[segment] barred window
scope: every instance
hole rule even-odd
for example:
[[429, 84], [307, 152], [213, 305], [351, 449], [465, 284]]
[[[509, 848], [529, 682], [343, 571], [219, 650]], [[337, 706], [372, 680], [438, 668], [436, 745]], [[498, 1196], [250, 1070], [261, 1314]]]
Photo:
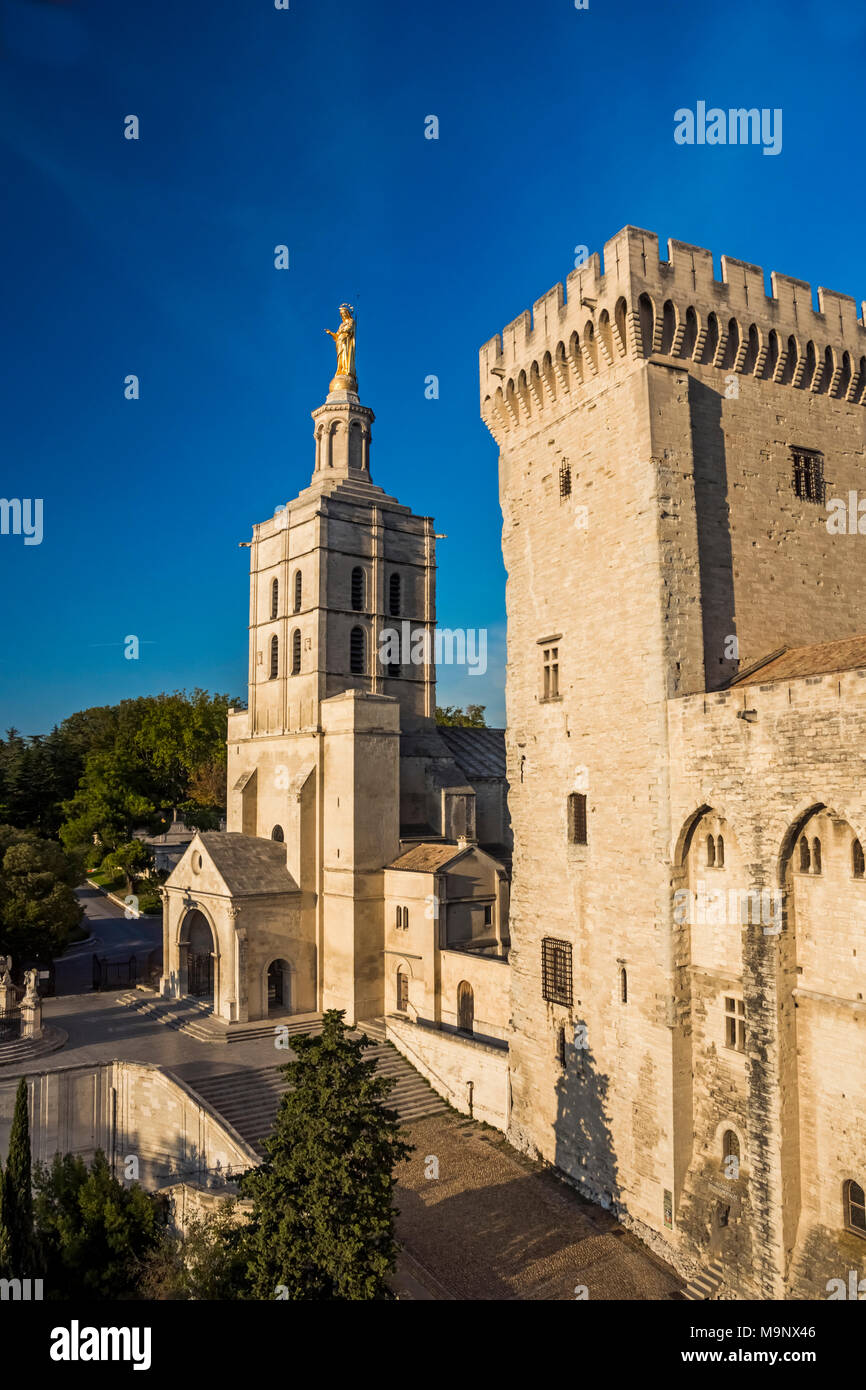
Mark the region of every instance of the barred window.
[[745, 1052], [745, 1010], [744, 1001], [733, 997], [725, 997], [725, 1047], [741, 1052]]
[[542, 938], [542, 993], [545, 1000], [567, 1006], [572, 1005], [572, 948], [570, 943], [552, 938]]
[[274, 679], [278, 676], [279, 648], [278, 638], [275, 633], [270, 640], [270, 663], [269, 678]]
[[573, 793], [568, 796], [568, 834], [569, 842], [581, 845], [587, 845], [587, 798], [585, 793]]
[[279, 583], [277, 578], [274, 578], [271, 587], [271, 619], [276, 619], [278, 615], [279, 597]]
[[568, 460], [563, 459], [560, 465], [559, 478], [559, 490], [561, 499], [568, 498], [571, 494], [572, 487], [571, 470]]
[[866, 1236], [866, 1195], [862, 1186], [853, 1180], [848, 1180], [844, 1186], [845, 1225], [848, 1229], [862, 1236]]
[[292, 636], [292, 661], [291, 670], [292, 674], [299, 674], [301, 670], [301, 633], [299, 629], [294, 629]]
[[802, 449], [792, 449], [793, 479], [793, 487], [797, 498], [824, 506], [825, 500], [824, 459], [820, 452]]
[[302, 589], [303, 583], [301, 570], [297, 570], [294, 579], [294, 613], [300, 612], [302, 605]]

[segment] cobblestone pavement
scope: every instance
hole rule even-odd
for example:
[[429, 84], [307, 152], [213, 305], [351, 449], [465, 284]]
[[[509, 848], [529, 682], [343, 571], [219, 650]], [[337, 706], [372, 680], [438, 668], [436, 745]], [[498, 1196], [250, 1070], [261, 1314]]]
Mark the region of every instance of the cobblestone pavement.
[[[396, 1283], [402, 1297], [473, 1300], [575, 1300], [578, 1286], [585, 1286], [589, 1300], [666, 1300], [684, 1287], [678, 1276], [609, 1214], [582, 1199], [550, 1171], [514, 1152], [500, 1133], [450, 1112], [415, 1122], [406, 1129], [416, 1152], [398, 1170], [398, 1233], [406, 1249]], [[439, 1179], [425, 1178], [425, 1162], [432, 1154], [439, 1162]]]

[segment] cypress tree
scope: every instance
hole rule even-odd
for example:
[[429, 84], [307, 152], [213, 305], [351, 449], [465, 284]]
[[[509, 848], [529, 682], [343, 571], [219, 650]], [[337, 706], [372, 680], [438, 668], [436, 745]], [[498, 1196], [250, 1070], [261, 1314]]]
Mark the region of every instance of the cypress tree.
[[29, 1122], [26, 1081], [23, 1077], [18, 1085], [3, 1187], [3, 1212], [2, 1223], [5, 1228], [8, 1243], [7, 1260], [12, 1278], [26, 1278], [36, 1273]]
[[252, 1198], [253, 1208], [246, 1233], [247, 1273], [251, 1297], [265, 1299], [367, 1300], [391, 1298], [387, 1277], [393, 1272], [398, 1248], [394, 1228], [394, 1166], [412, 1151], [401, 1139], [398, 1115], [383, 1104], [395, 1082], [376, 1074], [376, 1062], [363, 1057], [370, 1040], [349, 1038], [344, 1027], [342, 1011], [326, 1011], [320, 1038], [302, 1034], [291, 1040], [297, 1059], [282, 1069], [291, 1087], [283, 1096], [274, 1131], [265, 1144], [267, 1158], [262, 1166], [247, 1173], [240, 1183], [243, 1196]]

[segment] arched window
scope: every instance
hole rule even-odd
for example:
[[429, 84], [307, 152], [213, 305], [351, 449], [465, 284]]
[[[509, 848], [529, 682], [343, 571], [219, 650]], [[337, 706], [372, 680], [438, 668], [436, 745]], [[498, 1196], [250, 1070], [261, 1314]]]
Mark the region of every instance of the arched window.
[[279, 647], [278, 638], [275, 633], [270, 640], [270, 661], [269, 678], [272, 679], [276, 678], [278, 674], [279, 652]]
[[722, 1166], [724, 1174], [733, 1181], [739, 1177], [740, 1151], [740, 1145], [738, 1137], [733, 1130], [729, 1129], [724, 1132], [722, 1144]]
[[461, 981], [458, 986], [457, 993], [457, 1003], [458, 1029], [463, 1032], [472, 1033], [474, 1025], [474, 994], [471, 984], [466, 981]]
[[294, 612], [297, 613], [301, 611], [302, 603], [303, 579], [301, 570], [297, 570], [294, 577]]
[[814, 874], [820, 874], [822, 871], [822, 858], [821, 843], [819, 838], [814, 837], [812, 843], [812, 870]]
[[716, 862], [716, 854], [715, 841], [713, 835], [708, 835], [706, 841], [707, 857], [706, 861], [708, 866], [714, 866]]
[[272, 830], [271, 835], [272, 840], [279, 843], [284, 843], [284, 832], [281, 825], [275, 825]]
[[364, 675], [366, 666], [365, 655], [365, 635], [363, 629], [357, 626], [351, 629], [350, 640], [350, 673]]
[[811, 857], [808, 839], [803, 835], [799, 843], [799, 862], [800, 872], [808, 873], [810, 869]]
[[401, 576], [396, 573], [392, 573], [389, 582], [389, 612], [391, 616], [396, 616], [400, 615], [401, 609]]
[[716, 849], [717, 854], [716, 861], [717, 867], [723, 868], [725, 863], [725, 849], [724, 840], [721, 834], [717, 836]]
[[848, 1229], [866, 1238], [866, 1195], [862, 1186], [853, 1180], [848, 1180], [844, 1185], [844, 1206], [845, 1224]]
[[277, 578], [273, 578], [271, 586], [271, 619], [276, 619], [278, 615], [279, 599], [279, 582]]
[[295, 629], [292, 634], [292, 674], [299, 674], [301, 670], [301, 633], [299, 629]]
[[627, 972], [624, 966], [620, 971], [620, 999], [623, 1004], [628, 1003], [628, 987]]
[[859, 839], [855, 839], [852, 846], [852, 868], [854, 877], [862, 878], [866, 872], [866, 861], [861, 843]]
[[365, 589], [364, 572], [361, 567], [356, 567], [352, 569], [351, 580], [351, 610], [360, 612], [364, 610], [364, 593]]
[[396, 927], [399, 931], [402, 927], [402, 906], [398, 905], [396, 908]]
[[396, 973], [396, 1006], [398, 1011], [403, 1012], [407, 1011], [408, 1007], [408, 988], [409, 982], [407, 974], [399, 967]]

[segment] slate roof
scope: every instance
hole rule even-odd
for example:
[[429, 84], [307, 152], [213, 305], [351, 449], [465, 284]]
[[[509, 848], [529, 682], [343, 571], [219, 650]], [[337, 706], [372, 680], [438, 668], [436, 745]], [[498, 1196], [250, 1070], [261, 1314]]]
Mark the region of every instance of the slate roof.
[[200, 834], [201, 843], [233, 896], [239, 896], [270, 893], [296, 893], [300, 890], [286, 867], [286, 844], [233, 832], [207, 831]]
[[477, 728], [439, 725], [437, 732], [464, 774], [470, 781], [474, 778], [506, 778], [505, 729]]
[[862, 668], [866, 668], [866, 636], [862, 635], [836, 641], [791, 648], [782, 648], [763, 662], [748, 669], [729, 683], [731, 687], [753, 684], [760, 684]]

